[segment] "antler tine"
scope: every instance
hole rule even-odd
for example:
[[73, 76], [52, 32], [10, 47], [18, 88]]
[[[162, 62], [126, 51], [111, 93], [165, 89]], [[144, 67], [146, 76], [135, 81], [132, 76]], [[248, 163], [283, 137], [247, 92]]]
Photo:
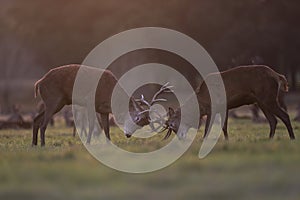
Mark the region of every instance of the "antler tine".
[[165, 88], [173, 88], [175, 86], [171, 85], [168, 81], [165, 85], [162, 86]]
[[161, 87], [165, 87], [169, 85], [169, 82], [167, 82]]
[[174, 87], [168, 84], [170, 83], [168, 82], [162, 86], [159, 91], [155, 93], [150, 103], [150, 105], [152, 105], [157, 102], [163, 101], [167, 101], [164, 99], [157, 99], [158, 95], [159, 95], [164, 92], [167, 93], [174, 92], [172, 91], [174, 90], [170, 89]]
[[136, 101], [143, 103], [149, 107], [150, 109], [151, 105], [145, 98], [143, 94], [141, 96], [141, 99], [139, 99]]
[[152, 105], [157, 102], [167, 102], [167, 100], [165, 99], [157, 99], [152, 101]]
[[174, 91], [171, 89], [175, 87], [174, 86], [170, 85], [168, 81], [167, 83], [162, 86], [162, 90], [163, 89], [167, 90], [164, 92], [169, 92]]
[[147, 109], [145, 110], [144, 110], [138, 113], [138, 115], [140, 115], [150, 111], [151, 110]]
[[175, 91], [171, 88], [174, 88], [174, 86], [167, 86], [169, 87], [164, 87], [164, 92], [167, 93], [172, 93]]

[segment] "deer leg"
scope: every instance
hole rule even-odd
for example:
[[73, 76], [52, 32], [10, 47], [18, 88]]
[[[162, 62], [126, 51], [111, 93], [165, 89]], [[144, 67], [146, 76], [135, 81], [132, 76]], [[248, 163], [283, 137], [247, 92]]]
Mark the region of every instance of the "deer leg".
[[[80, 126], [80, 137], [82, 138], [84, 134], [85, 138], [87, 138], [87, 133], [86, 129], [87, 121], [87, 114], [85, 110], [84, 111], [82, 110], [78, 112], [76, 112], [75, 119], [78, 119], [78, 126]], [[80, 114], [80, 115], [77, 114], [81, 113]]]
[[270, 133], [269, 138], [272, 139], [274, 137], [276, 128], [278, 122], [275, 116], [264, 106], [261, 105], [259, 106], [262, 111], [264, 114], [269, 123], [270, 127]]
[[225, 116], [222, 116], [222, 122], [223, 126], [222, 129], [224, 134], [225, 140], [228, 140], [228, 111], [227, 109]]
[[75, 137], [77, 132], [76, 123], [76, 119], [78, 119], [78, 116], [76, 115], [78, 115], [75, 109], [72, 111], [74, 111], [73, 114], [73, 137]]
[[85, 123], [87, 123], [82, 121], [80, 133], [80, 136], [83, 137], [83, 134], [87, 139], [87, 134], [88, 136], [87, 132], [85, 124]]
[[81, 126], [80, 135], [80, 137], [83, 137], [83, 132], [85, 132], [85, 137], [87, 137], [87, 134], [85, 130], [83, 130], [83, 127], [85, 129], [85, 127], [83, 126]]
[[41, 134], [41, 146], [45, 146], [45, 132], [48, 124], [51, 119], [55, 113], [56, 113], [62, 109], [64, 105], [64, 103], [63, 103], [59, 101], [59, 102], [55, 104], [54, 103], [46, 105], [48, 104], [45, 103], [45, 110], [44, 119], [42, 123], [40, 128]]
[[286, 111], [287, 111], [287, 107], [285, 102], [284, 99], [284, 93], [280, 91], [278, 94], [278, 102], [281, 108], [282, 108]]
[[277, 104], [279, 103], [275, 103], [271, 104], [268, 105], [272, 105], [271, 106], [269, 110], [279, 118], [282, 120], [286, 127], [288, 131], [290, 139], [295, 139], [295, 137], [291, 123], [290, 118], [286, 111], [282, 110], [284, 109], [282, 108]]
[[83, 110], [80, 117], [80, 128], [81, 126], [80, 131], [80, 136], [82, 139], [84, 133], [85, 138], [87, 138], [87, 131], [86, 129], [88, 121], [87, 117], [88, 117], [86, 113], [87, 112], [83, 112]]
[[95, 119], [94, 114], [96, 114], [90, 111], [88, 111], [88, 125], [89, 127], [87, 139], [86, 143], [89, 144], [90, 144], [93, 130], [94, 129]]
[[103, 128], [107, 139], [110, 140], [111, 140], [109, 130], [109, 114], [105, 114], [101, 113], [100, 115], [101, 119], [101, 124]]
[[42, 120], [43, 122], [44, 115], [44, 111], [43, 111], [40, 113], [34, 118], [33, 123], [33, 131], [32, 146], [36, 146], [38, 141], [38, 131], [40, 127]]
[[76, 135], [77, 130], [76, 129], [75, 123], [74, 121], [73, 128], [73, 137], [77, 136]]
[[211, 114], [208, 114], [207, 117], [205, 124], [205, 129], [203, 138], [206, 138], [209, 131], [209, 127], [211, 119]]
[[97, 137], [99, 137], [101, 133], [102, 129], [102, 124], [101, 126], [102, 121], [101, 123], [101, 117], [99, 113], [96, 113], [96, 120], [98, 121], [95, 121], [96, 127], [95, 125], [96, 131], [93, 132], [93, 135]]
[[211, 121], [214, 120], [215, 120], [216, 115], [214, 112], [213, 114], [209, 114], [208, 113], [207, 118], [205, 126], [205, 131], [204, 138], [207, 138], [210, 131], [212, 127], [211, 125]]

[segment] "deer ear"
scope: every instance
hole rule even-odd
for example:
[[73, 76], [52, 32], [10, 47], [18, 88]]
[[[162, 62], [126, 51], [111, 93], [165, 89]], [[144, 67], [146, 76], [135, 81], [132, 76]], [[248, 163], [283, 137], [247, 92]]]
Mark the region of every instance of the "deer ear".
[[169, 115], [169, 117], [175, 114], [175, 112], [173, 108], [169, 107], [168, 117]]
[[142, 108], [141, 107], [132, 96], [130, 99], [130, 106], [134, 106], [132, 107], [137, 111], [142, 111]]

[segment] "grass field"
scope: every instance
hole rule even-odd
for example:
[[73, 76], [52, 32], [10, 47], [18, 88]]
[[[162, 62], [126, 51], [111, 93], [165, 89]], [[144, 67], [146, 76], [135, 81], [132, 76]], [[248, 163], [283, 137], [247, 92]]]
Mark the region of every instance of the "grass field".
[[[214, 200], [237, 199], [268, 199], [272, 200], [293, 199], [300, 199], [300, 124], [293, 123], [297, 140], [290, 142], [286, 129], [280, 123], [276, 133], [276, 137], [273, 141], [268, 140], [269, 128], [267, 124], [253, 124], [248, 120], [231, 120], [229, 125], [230, 129], [230, 141], [226, 142], [221, 138], [216, 146], [209, 156], [202, 160], [198, 159], [198, 153], [201, 142], [202, 128], [199, 132], [197, 138], [189, 149], [177, 162], [166, 168], [156, 172], [145, 174], [127, 174], [116, 171], [105, 166], [93, 158], [85, 149], [78, 136], [73, 138], [71, 129], [67, 129], [60, 125], [55, 128], [49, 128], [46, 134], [46, 148], [31, 147], [31, 130], [12, 130], [0, 131], [0, 199], [107, 199], [210, 199]], [[156, 137], [150, 140], [126, 139], [118, 129], [112, 128], [112, 140], [124, 148], [131, 149], [136, 145], [140, 145], [149, 150], [164, 144]]]

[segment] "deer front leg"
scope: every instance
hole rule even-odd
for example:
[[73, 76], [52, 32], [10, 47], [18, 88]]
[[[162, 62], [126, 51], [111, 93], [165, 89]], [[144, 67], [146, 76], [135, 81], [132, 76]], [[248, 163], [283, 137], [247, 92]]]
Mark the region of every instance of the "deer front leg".
[[210, 128], [209, 128], [211, 120], [211, 113], [209, 113], [208, 115], [207, 113], [207, 118], [205, 124], [205, 129], [203, 138], [207, 138], [208, 134]]
[[104, 113], [106, 114], [101, 113], [100, 115], [101, 119], [101, 123], [103, 127], [106, 137], [108, 140], [111, 140], [109, 130], [109, 114]]
[[90, 144], [93, 130], [94, 129], [95, 119], [95, 114], [92, 109], [88, 106], [87, 110], [88, 124], [89, 128], [88, 133], [86, 144]]
[[225, 140], [228, 140], [228, 109], [225, 114], [225, 116], [222, 116], [221, 120], [222, 124], [220, 124], [224, 126], [223, 127], [222, 129], [224, 134]]

